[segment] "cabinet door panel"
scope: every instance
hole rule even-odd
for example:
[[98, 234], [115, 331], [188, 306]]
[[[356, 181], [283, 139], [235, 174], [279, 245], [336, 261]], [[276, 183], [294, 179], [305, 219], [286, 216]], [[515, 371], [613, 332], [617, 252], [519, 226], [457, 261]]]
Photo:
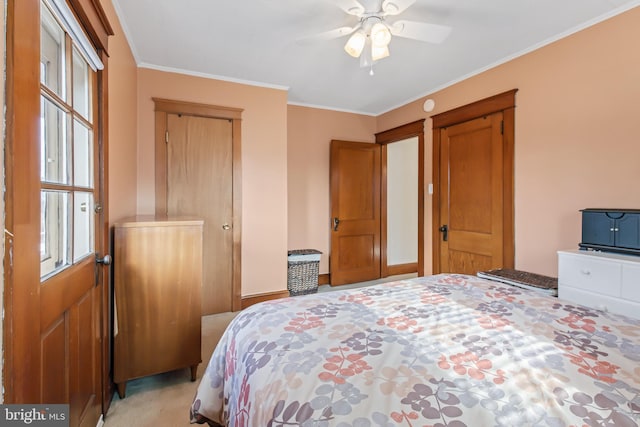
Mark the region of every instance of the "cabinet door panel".
[[640, 214], [626, 213], [622, 218], [616, 221], [616, 245], [622, 247], [627, 248], [640, 249]]
[[582, 243], [585, 244], [597, 245], [614, 246], [614, 219], [609, 217], [606, 212], [583, 212], [582, 229]]

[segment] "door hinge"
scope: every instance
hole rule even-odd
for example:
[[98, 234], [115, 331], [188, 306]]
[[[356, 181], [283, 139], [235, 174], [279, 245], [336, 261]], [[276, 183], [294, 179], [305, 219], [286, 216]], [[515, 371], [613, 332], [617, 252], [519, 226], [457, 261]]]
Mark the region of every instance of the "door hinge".
[[504, 121], [501, 121], [500, 130], [501, 134], [504, 134]]
[[167, 143], [168, 145], [169, 139], [169, 133], [167, 130], [165, 133], [165, 143]]

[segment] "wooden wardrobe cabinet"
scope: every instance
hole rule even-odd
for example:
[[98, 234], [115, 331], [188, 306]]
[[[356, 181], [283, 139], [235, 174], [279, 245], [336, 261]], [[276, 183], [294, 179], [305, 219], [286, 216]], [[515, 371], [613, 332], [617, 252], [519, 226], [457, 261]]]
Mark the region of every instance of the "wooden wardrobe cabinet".
[[114, 237], [114, 378], [120, 398], [125, 398], [127, 380], [189, 367], [192, 381], [196, 379], [197, 366], [201, 361], [201, 292], [203, 269], [202, 243], [203, 221], [199, 219], [148, 216], [129, 218], [115, 224]]

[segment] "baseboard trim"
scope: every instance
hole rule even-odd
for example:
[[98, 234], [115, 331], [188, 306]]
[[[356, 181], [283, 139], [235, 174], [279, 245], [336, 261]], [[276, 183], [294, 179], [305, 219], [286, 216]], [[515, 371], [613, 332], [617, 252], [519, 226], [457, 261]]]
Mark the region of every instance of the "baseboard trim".
[[272, 300], [282, 298], [289, 297], [289, 291], [277, 291], [265, 293], [246, 296], [242, 296], [241, 307], [243, 309], [260, 302]]
[[409, 263], [405, 264], [400, 264], [387, 266], [387, 270], [388, 276], [403, 275], [403, 274], [416, 273], [418, 270], [418, 263]]
[[[266, 293], [242, 296], [241, 307], [243, 309], [260, 302], [276, 299], [282, 298], [290, 296], [289, 291], [276, 291]], [[319, 274], [318, 279], [318, 285], [325, 285], [330, 284], [330, 273], [324, 274]]]

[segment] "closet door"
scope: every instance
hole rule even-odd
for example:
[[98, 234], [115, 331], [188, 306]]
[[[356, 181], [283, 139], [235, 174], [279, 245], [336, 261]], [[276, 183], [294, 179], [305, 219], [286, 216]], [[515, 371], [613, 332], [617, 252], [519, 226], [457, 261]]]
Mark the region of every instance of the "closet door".
[[205, 261], [204, 265], [202, 299], [202, 314], [211, 314], [232, 311], [232, 265], [233, 235], [231, 229], [233, 225], [232, 198], [232, 125], [229, 120], [176, 114], [169, 114], [167, 121], [168, 138], [167, 147], [167, 213], [171, 216], [192, 215], [204, 219], [203, 257]]
[[330, 260], [331, 282], [332, 286], [371, 280], [380, 278], [380, 187], [381, 165], [380, 161], [381, 151], [380, 145], [369, 143], [332, 140], [330, 151], [330, 180], [331, 202], [331, 253]]
[[440, 141], [440, 219], [441, 223], [440, 242], [440, 272], [475, 274], [479, 271], [503, 267], [503, 156], [501, 126], [502, 112], [486, 116], [442, 129]]
[[202, 296], [202, 315], [241, 310], [241, 211], [241, 121], [242, 109], [155, 98], [155, 215], [183, 215], [199, 217], [204, 220], [203, 252], [204, 264]]
[[433, 274], [448, 272], [474, 274], [479, 271], [500, 268], [514, 268], [513, 173], [515, 89], [433, 116], [433, 177], [434, 183], [433, 206]]

